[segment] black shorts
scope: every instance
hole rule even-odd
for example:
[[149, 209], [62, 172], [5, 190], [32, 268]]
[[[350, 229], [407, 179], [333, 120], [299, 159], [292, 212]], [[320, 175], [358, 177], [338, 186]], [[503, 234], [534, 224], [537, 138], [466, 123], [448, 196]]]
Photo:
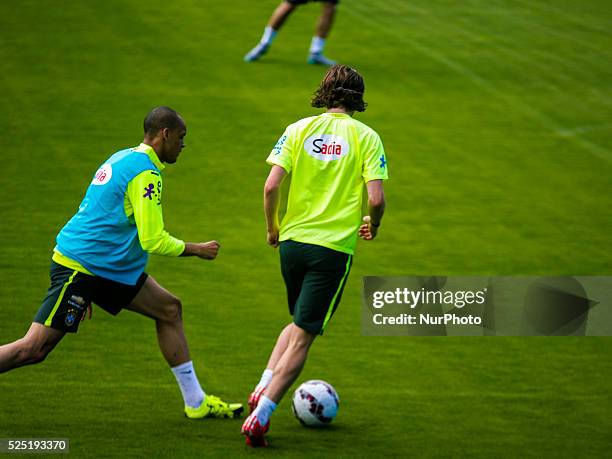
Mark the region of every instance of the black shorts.
[[135, 285], [127, 285], [100, 277], [82, 273], [71, 269], [52, 261], [50, 271], [51, 284], [43, 301], [33, 321], [64, 332], [75, 333], [89, 306], [94, 303], [113, 315], [117, 315], [122, 308], [129, 305], [140, 290], [149, 276], [143, 272]]
[[281, 270], [286, 286], [288, 299], [289, 311], [293, 318], [293, 322], [302, 329], [314, 334], [322, 334], [326, 326], [338, 307], [352, 263], [352, 255], [316, 245], [287, 240], [280, 243]]
[[334, 4], [338, 4], [340, 0], [286, 0], [287, 2], [292, 4], [294, 5], [298, 5], [305, 4], [311, 2], [322, 2]]

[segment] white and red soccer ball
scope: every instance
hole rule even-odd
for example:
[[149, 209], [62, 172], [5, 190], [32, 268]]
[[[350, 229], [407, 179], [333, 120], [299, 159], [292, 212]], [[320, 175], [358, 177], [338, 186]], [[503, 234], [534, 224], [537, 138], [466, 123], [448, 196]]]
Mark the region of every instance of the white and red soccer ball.
[[320, 380], [310, 380], [300, 385], [294, 393], [292, 401], [292, 410], [299, 422], [306, 426], [325, 426], [331, 423], [336, 416], [339, 408], [339, 398], [337, 393], [333, 387], [327, 382]]

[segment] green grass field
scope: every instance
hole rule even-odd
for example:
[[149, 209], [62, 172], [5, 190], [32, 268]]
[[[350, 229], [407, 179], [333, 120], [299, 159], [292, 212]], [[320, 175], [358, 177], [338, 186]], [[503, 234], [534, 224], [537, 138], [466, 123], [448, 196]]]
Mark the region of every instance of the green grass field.
[[[360, 330], [361, 278], [365, 275], [455, 274], [460, 275], [612, 275], [612, 14], [608, 1], [444, 0], [343, 0], [326, 54], [359, 69], [366, 79], [368, 110], [358, 118], [378, 130], [386, 146], [392, 179], [386, 184], [388, 210], [378, 241], [360, 244], [343, 302], [325, 337], [316, 342], [300, 381], [319, 377], [332, 383], [342, 397], [337, 422], [323, 432], [304, 429], [293, 419], [287, 397], [274, 415], [268, 451], [248, 451], [239, 433], [240, 421], [187, 422], [174, 378], [158, 351], [153, 322], [125, 311], [114, 319], [99, 309], [42, 364], [0, 375], [0, 437], [69, 437], [72, 454], [79, 457], [284, 457], [447, 456], [460, 457], [608, 456], [612, 444], [612, 341], [608, 338], [453, 338], [363, 337]], [[0, 3], [0, 145], [2, 152], [0, 215], [0, 343], [11, 341], [25, 333], [48, 287], [48, 266], [55, 235], [75, 211], [95, 169], [113, 151], [140, 143], [142, 118], [153, 105], [168, 104], [182, 113], [188, 124], [187, 148], [176, 165], [165, 170], [165, 219], [168, 230], [186, 240], [219, 240], [223, 246], [217, 261], [153, 258], [147, 271], [183, 299], [185, 321], [193, 358], [205, 389], [222, 397], [244, 401], [258, 379], [276, 335], [288, 318], [276, 251], [267, 247], [260, 195], [268, 168], [264, 160], [287, 124], [316, 112], [308, 102], [325, 70], [305, 63], [318, 5], [304, 6], [292, 16], [263, 61], [246, 65], [241, 58], [256, 42], [277, 0], [220, 2], [111, 0], [27, 1]]]

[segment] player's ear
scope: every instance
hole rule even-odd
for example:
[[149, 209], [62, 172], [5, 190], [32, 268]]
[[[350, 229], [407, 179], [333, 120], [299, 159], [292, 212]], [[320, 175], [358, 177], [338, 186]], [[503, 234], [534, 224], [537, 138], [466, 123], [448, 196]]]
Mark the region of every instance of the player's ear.
[[162, 138], [164, 141], [168, 140], [169, 134], [169, 129], [167, 128], [163, 128], [161, 131]]

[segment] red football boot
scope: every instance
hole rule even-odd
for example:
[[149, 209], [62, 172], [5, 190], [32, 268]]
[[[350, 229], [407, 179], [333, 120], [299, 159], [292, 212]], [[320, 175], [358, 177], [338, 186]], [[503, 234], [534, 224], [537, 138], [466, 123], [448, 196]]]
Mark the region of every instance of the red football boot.
[[254, 414], [250, 414], [242, 425], [241, 433], [246, 436], [246, 445], [253, 447], [265, 447], [269, 445], [264, 435], [269, 431], [270, 422], [268, 421], [266, 425], [262, 426], [257, 418]]

